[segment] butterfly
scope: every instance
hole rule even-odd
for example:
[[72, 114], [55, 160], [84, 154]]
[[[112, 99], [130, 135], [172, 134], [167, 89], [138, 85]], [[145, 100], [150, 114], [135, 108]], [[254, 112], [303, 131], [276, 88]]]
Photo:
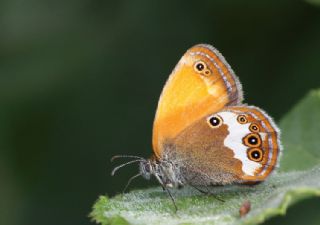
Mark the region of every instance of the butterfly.
[[280, 141], [280, 130], [269, 115], [260, 108], [244, 104], [242, 86], [238, 78], [224, 58], [213, 46], [206, 44], [199, 44], [190, 48], [182, 57], [167, 80], [160, 97], [154, 121], [152, 142], [153, 148], [153, 155], [148, 160], [138, 156], [122, 155], [114, 156], [113, 159], [127, 157], [133, 160], [114, 168], [112, 175], [123, 166], [133, 163], [139, 162], [139, 173], [130, 179], [128, 184], [135, 178], [139, 176], [149, 179], [153, 176], [168, 193], [174, 202], [173, 198], [168, 188], [172, 187], [176, 188], [187, 185], [195, 187], [206, 187], [218, 185], [239, 184], [256, 184], [265, 180], [276, 167], [279, 161], [279, 156], [282, 149]]

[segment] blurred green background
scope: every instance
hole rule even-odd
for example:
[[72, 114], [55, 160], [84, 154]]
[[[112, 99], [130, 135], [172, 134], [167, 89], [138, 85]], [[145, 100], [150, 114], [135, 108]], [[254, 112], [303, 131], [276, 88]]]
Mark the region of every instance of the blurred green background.
[[[113, 195], [122, 191], [128, 177], [136, 172], [136, 166], [124, 169], [115, 177], [110, 176], [111, 169], [115, 164], [109, 163], [112, 155], [124, 153], [148, 157], [151, 153], [151, 129], [158, 98], [165, 81], [179, 59], [188, 48], [197, 43], [211, 43], [221, 51], [242, 81], [247, 102], [262, 107], [278, 120], [310, 89], [320, 87], [320, 7], [316, 4], [300, 1], [231, 1], [159, 1], [55, 0], [0, 0], [0, 204], [0, 225], [45, 224], [51, 225], [90, 224], [88, 215], [94, 202], [100, 194]], [[131, 188], [145, 187], [151, 184], [140, 179], [134, 182]], [[313, 210], [315, 204], [311, 201], [309, 208]], [[278, 223], [273, 219], [269, 224]], [[311, 211], [305, 206], [302, 210]]]

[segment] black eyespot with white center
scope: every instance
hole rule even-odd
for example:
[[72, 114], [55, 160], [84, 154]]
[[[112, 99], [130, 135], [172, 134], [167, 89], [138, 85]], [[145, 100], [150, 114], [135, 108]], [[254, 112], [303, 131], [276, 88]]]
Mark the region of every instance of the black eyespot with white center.
[[261, 149], [257, 148], [251, 148], [253, 149], [249, 149], [247, 153], [248, 157], [251, 161], [259, 162], [262, 161], [263, 157], [263, 151]]
[[251, 124], [249, 128], [251, 132], [259, 132], [260, 130], [259, 126], [258, 125], [253, 123], [254, 124]]
[[213, 126], [218, 126], [220, 123], [220, 119], [216, 117], [212, 117], [211, 119], [210, 117], [210, 124]]
[[221, 117], [217, 115], [216, 115], [209, 117], [207, 121], [210, 126], [210, 127], [215, 128], [216, 128], [222, 125], [222, 121], [223, 122]]
[[251, 157], [255, 159], [259, 159], [260, 157], [260, 152], [258, 151], [254, 151], [251, 153]]
[[196, 71], [196, 72], [200, 72], [199, 73], [206, 69], [206, 64], [204, 63], [205, 62], [199, 61], [195, 63], [194, 68]]
[[249, 134], [243, 138], [243, 141], [244, 145], [248, 146], [249, 147], [259, 147], [261, 144], [261, 139], [258, 133], [251, 133]]
[[253, 145], [257, 144], [258, 140], [256, 137], [249, 137], [248, 140], [249, 143]]

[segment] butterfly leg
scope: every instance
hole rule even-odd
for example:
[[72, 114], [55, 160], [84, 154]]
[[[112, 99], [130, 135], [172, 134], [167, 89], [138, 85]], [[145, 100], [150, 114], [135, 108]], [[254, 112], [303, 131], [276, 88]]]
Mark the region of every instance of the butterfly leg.
[[211, 192], [210, 191], [208, 187], [206, 187], [208, 192], [210, 196], [212, 196], [216, 199], [222, 202], [225, 202], [225, 200], [224, 200]]
[[166, 191], [172, 201], [175, 208], [176, 213], [178, 210], [178, 208], [177, 208], [175, 200], [172, 195], [169, 189], [166, 187], [165, 186], [160, 178], [156, 173], [155, 176], [158, 181], [162, 187], [164, 191], [165, 190]]
[[127, 183], [125, 187], [122, 192], [123, 193], [125, 193], [126, 190], [131, 183], [132, 181], [133, 180], [138, 177], [141, 176], [141, 173], [139, 173], [135, 175], [130, 178]]
[[222, 202], [224, 202], [226, 201], [218, 197], [209, 190], [207, 186], [206, 189], [208, 190], [203, 190], [200, 188], [196, 186], [191, 185], [189, 184], [190, 186], [194, 188], [201, 193], [211, 196], [218, 200]]

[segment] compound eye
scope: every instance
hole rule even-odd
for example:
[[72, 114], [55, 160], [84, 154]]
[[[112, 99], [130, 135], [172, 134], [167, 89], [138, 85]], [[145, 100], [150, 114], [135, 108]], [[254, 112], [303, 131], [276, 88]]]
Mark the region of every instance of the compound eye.
[[199, 61], [195, 63], [194, 67], [195, 71], [200, 73], [201, 72], [205, 70], [206, 68], [206, 64], [204, 62], [200, 61]]
[[259, 135], [255, 133], [251, 133], [253, 134], [249, 134], [243, 138], [243, 141], [246, 146], [251, 147], [256, 147], [260, 146], [261, 142], [261, 139]]
[[258, 162], [262, 161], [263, 157], [263, 153], [261, 149], [257, 148], [251, 148], [253, 149], [249, 149], [247, 153], [249, 159], [253, 161]]
[[210, 117], [207, 122], [209, 123], [209, 124], [212, 128], [216, 128], [222, 125], [222, 118], [219, 116], [215, 115], [215, 116]]
[[257, 124], [252, 124], [249, 126], [249, 130], [252, 132], [256, 133], [260, 131], [260, 129]]
[[237, 117], [237, 121], [241, 124], [244, 124], [248, 122], [248, 121], [245, 115], [240, 115]]

